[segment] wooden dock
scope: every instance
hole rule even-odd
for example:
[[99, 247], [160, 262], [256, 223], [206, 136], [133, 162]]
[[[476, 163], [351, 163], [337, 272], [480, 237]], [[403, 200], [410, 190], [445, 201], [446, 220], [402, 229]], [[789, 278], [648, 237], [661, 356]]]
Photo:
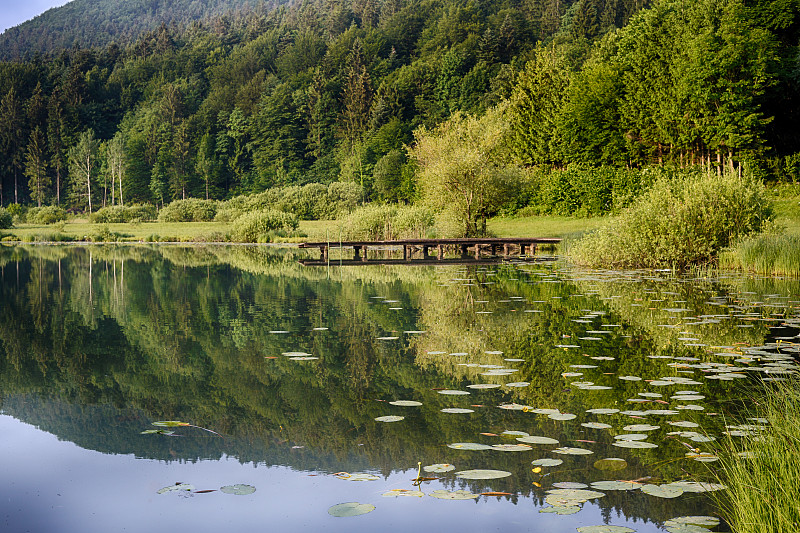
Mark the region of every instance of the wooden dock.
[[[411, 262], [416, 254], [418, 259], [444, 261], [446, 253], [451, 250], [461, 258], [473, 258], [478, 261], [486, 256], [508, 258], [534, 255], [539, 245], [553, 245], [562, 241], [558, 238], [456, 238], [452, 239], [417, 239], [373, 241], [312, 242], [300, 243], [299, 248], [316, 248], [320, 250], [321, 256], [319, 262], [328, 262], [330, 248], [352, 248], [354, 252], [353, 259], [347, 262], [368, 262], [367, 250], [397, 250], [402, 248], [403, 256], [401, 262]], [[436, 249], [436, 255], [430, 255], [430, 251]]]

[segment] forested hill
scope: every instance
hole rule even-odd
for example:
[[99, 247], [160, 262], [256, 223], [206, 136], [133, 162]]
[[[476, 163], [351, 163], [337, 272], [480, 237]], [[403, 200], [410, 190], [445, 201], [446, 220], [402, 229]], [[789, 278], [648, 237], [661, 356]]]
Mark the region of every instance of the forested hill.
[[[29, 205], [56, 204], [84, 211], [121, 200], [162, 204], [186, 197], [222, 199], [281, 186], [342, 181], [363, 185], [366, 200], [415, 202], [436, 154], [492, 154], [491, 165], [518, 171], [565, 169], [575, 165], [641, 169], [653, 165], [743, 167], [800, 180], [800, 72], [797, 61], [800, 36], [800, 0], [659, 0], [650, 5], [642, 0], [304, 0], [271, 9], [263, 8], [182, 26], [162, 25], [128, 44], [72, 49], [50, 56], [0, 63], [0, 203]], [[556, 182], [547, 194], [557, 197], [565, 185]], [[512, 195], [518, 209], [526, 199]], [[439, 146], [428, 155], [424, 146]]]
[[142, 34], [155, 29], [163, 24], [185, 26], [194, 21], [205, 20], [226, 14], [234, 16], [243, 12], [268, 10], [285, 0], [73, 0], [63, 6], [51, 9], [31, 20], [9, 29], [0, 36], [0, 60], [18, 59], [32, 56], [37, 53], [44, 54], [56, 54], [62, 50], [77, 47], [104, 47], [113, 42], [120, 44], [133, 42]]

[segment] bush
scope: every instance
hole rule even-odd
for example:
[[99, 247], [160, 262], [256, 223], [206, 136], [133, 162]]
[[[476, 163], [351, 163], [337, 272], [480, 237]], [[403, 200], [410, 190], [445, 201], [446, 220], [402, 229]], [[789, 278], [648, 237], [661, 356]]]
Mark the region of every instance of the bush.
[[11, 213], [7, 209], [0, 207], [0, 229], [7, 229], [13, 227], [13, 217]]
[[417, 207], [401, 207], [389, 205], [368, 205], [356, 209], [342, 219], [340, 224], [342, 240], [391, 240], [409, 238], [425, 238], [434, 232], [434, 212], [431, 208]]
[[214, 220], [217, 209], [217, 202], [213, 200], [207, 200], [191, 198], [183, 200], [175, 200], [163, 208], [158, 215], [159, 222], [195, 222], [210, 221]]
[[131, 206], [108, 206], [100, 209], [91, 215], [91, 222], [96, 223], [127, 223], [137, 221], [154, 221], [158, 212], [154, 206], [141, 204], [136, 204]]
[[274, 210], [260, 210], [244, 214], [236, 219], [231, 226], [231, 240], [238, 242], [245, 242], [249, 243], [264, 242], [270, 242], [270, 233], [279, 230], [289, 231], [294, 230], [298, 227], [298, 219], [295, 215]]
[[713, 261], [721, 251], [741, 236], [757, 233], [772, 217], [772, 211], [762, 183], [750, 178], [739, 179], [734, 173], [720, 177], [700, 172], [688, 172], [683, 176], [670, 179], [663, 177], [618, 218], [574, 244], [569, 252], [570, 259], [578, 264], [595, 267], [628, 268], [657, 268], [666, 267], [680, 269], [707, 264]]
[[26, 222], [34, 224], [51, 224], [65, 220], [67, 219], [67, 214], [65, 210], [56, 206], [47, 206], [43, 207], [31, 208], [27, 211], [26, 218]]

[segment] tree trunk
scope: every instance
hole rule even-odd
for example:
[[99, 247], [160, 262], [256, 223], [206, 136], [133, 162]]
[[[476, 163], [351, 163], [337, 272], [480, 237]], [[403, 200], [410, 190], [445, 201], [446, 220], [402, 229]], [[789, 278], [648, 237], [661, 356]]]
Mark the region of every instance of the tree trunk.
[[91, 178], [90, 180], [91, 171], [90, 156], [87, 155], [87, 187], [89, 212], [90, 216], [92, 212], [91, 195]]

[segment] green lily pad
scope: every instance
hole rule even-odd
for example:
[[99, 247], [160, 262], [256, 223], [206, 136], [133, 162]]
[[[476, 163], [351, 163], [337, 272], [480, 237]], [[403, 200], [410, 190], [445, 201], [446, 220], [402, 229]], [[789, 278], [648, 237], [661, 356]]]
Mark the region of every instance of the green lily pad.
[[623, 448], [640, 449], [652, 448], [656, 448], [659, 446], [656, 444], [644, 441], [638, 441], [620, 440], [613, 443], [614, 446]]
[[444, 408], [444, 409], [439, 410], [444, 413], [455, 414], [462, 414], [473, 413], [474, 411], [475, 410], [464, 408]]
[[533, 449], [527, 445], [503, 444], [497, 444], [490, 447], [494, 450], [512, 452], [529, 451]]
[[179, 421], [157, 421], [150, 424], [158, 427], [175, 427], [188, 426], [189, 424]]
[[473, 479], [477, 480], [480, 479], [484, 480], [489, 479], [495, 479], [507, 477], [512, 475], [511, 472], [496, 470], [488, 470], [477, 469], [473, 470], [468, 470], [456, 472], [456, 476], [463, 479]]
[[589, 409], [585, 411], [588, 413], [606, 415], [612, 414], [619, 413], [620, 409], [608, 408], [592, 408], [594, 409]]
[[664, 524], [665, 527], [670, 527], [684, 525], [690, 525], [703, 526], [707, 528], [711, 528], [717, 526], [720, 522], [719, 518], [711, 516], [682, 516], [667, 520]]
[[586, 501], [606, 496], [603, 492], [599, 492], [594, 490], [582, 489], [553, 489], [546, 491], [548, 495], [577, 500]]
[[566, 413], [559, 413], [557, 414], [550, 414], [549, 413], [548, 418], [555, 420], [562, 421], [571, 420], [576, 418], [576, 414]]
[[430, 473], [443, 473], [455, 470], [455, 466], [451, 464], [444, 464], [438, 463], [440, 464], [434, 464], [422, 467], [424, 471]]
[[622, 526], [604, 525], [598, 525], [594, 526], [588, 526], [578, 527], [577, 530], [580, 533], [634, 533], [636, 530], [626, 527]]
[[684, 492], [699, 493], [716, 491], [725, 489], [728, 487], [722, 484], [707, 483], [688, 481], [675, 481], [668, 485], [682, 489]]
[[529, 386], [531, 384], [528, 382], [514, 382], [510, 383], [506, 383], [505, 386], [508, 387], [520, 388]]
[[553, 487], [561, 489], [585, 489], [589, 487], [587, 484], [578, 482], [557, 482], [552, 485]]
[[539, 513], [553, 513], [559, 515], [569, 515], [574, 514], [580, 511], [581, 507], [577, 505], [552, 505], [548, 507], [539, 508]]
[[342, 473], [336, 477], [350, 481], [375, 481], [380, 479], [380, 476], [374, 474], [362, 473], [348, 474]]
[[642, 379], [641, 377], [633, 376], [619, 376], [618, 379], [628, 381], [641, 381]]
[[654, 430], [659, 429], [659, 426], [652, 425], [648, 424], [634, 424], [623, 427], [623, 431], [632, 431], [636, 432], [645, 431], [650, 431]]
[[599, 460], [595, 462], [593, 466], [597, 469], [605, 471], [617, 471], [625, 469], [628, 465], [624, 459], [618, 458], [605, 458]]
[[648, 434], [632, 433], [622, 434], [614, 436], [614, 440], [625, 441], [637, 441], [644, 440], [648, 438]]
[[195, 490], [195, 488], [192, 484], [180, 483], [176, 484], [162, 488], [157, 491], [158, 494], [162, 494], [170, 492], [178, 492], [183, 491], [190, 492]]
[[348, 502], [335, 505], [328, 509], [328, 514], [329, 514], [335, 517], [347, 517], [356, 516], [368, 513], [375, 509], [374, 505], [355, 502]]
[[599, 481], [591, 483], [591, 487], [595, 489], [601, 490], [620, 491], [618, 490], [627, 491], [639, 489], [644, 485], [639, 483], [624, 481]]
[[699, 427], [699, 424], [693, 422], [687, 421], [670, 421], [669, 424], [678, 427], [690, 428], [694, 428]]
[[661, 498], [674, 498], [684, 494], [684, 489], [670, 485], [659, 485], [647, 484], [641, 487], [641, 491], [650, 495]]
[[399, 421], [404, 420], [405, 416], [388, 415], [387, 416], [383, 416], [377, 417], [373, 420], [383, 422], [395, 422]]
[[519, 437], [516, 439], [517, 441], [529, 444], [542, 444], [549, 445], [558, 444], [559, 442], [558, 440], [547, 437], [541, 436], [531, 436]]
[[551, 506], [560, 507], [569, 507], [578, 506], [586, 502], [588, 500], [582, 499], [570, 498], [562, 496], [556, 495], [547, 495], [545, 498], [545, 502]]
[[709, 533], [709, 529], [701, 526], [688, 524], [680, 524], [682, 525], [665, 526], [667, 532], [672, 533]]
[[563, 464], [563, 460], [559, 459], [546, 458], [542, 458], [532, 461], [530, 464], [534, 466], [549, 467], [557, 466]]
[[248, 495], [254, 493], [257, 489], [253, 486], [245, 484], [235, 484], [221, 487], [220, 491], [227, 494], [240, 495]]
[[440, 499], [449, 500], [465, 500], [478, 498], [481, 495], [471, 493], [465, 490], [450, 491], [444, 490], [435, 490], [429, 494], [429, 496]]
[[529, 433], [522, 431], [509, 430], [501, 432], [501, 436], [514, 437], [516, 438], [521, 437], [528, 437]]
[[590, 450], [581, 448], [569, 447], [562, 447], [551, 451], [554, 453], [557, 453], [567, 455], [584, 455], [593, 454], [594, 452]]
[[423, 497], [424, 493], [421, 491], [414, 491], [406, 489], [393, 489], [380, 495], [383, 497]]
[[475, 443], [454, 443], [446, 445], [450, 448], [456, 449], [477, 451], [480, 450], [487, 450], [491, 449], [491, 446], [483, 444]]
[[613, 427], [612, 425], [604, 423], [594, 422], [590, 422], [586, 423], [582, 423], [581, 426], [584, 427], [592, 429], [609, 429]]
[[410, 406], [408, 407], [423, 406], [422, 402], [407, 400], [399, 400], [395, 401], [389, 402], [391, 405], [400, 406]]
[[711, 453], [705, 452], [698, 453], [688, 452], [686, 456], [696, 461], [701, 462], [714, 462], [720, 459], [717, 455]]
[[470, 384], [472, 385], [467, 385], [467, 388], [476, 389], [485, 389], [498, 388], [502, 386], [498, 384]]
[[171, 430], [161, 429], [149, 429], [141, 432], [141, 434], [158, 434], [170, 436], [175, 434], [175, 432]]
[[438, 394], [449, 395], [469, 395], [470, 393], [466, 391], [454, 390], [441, 390], [436, 392], [440, 393]]

